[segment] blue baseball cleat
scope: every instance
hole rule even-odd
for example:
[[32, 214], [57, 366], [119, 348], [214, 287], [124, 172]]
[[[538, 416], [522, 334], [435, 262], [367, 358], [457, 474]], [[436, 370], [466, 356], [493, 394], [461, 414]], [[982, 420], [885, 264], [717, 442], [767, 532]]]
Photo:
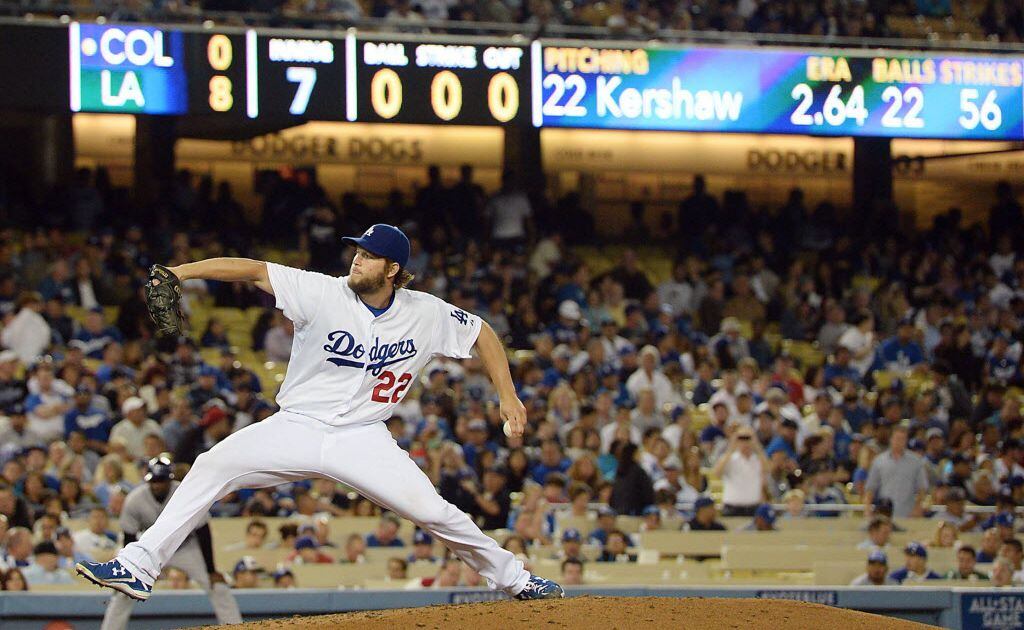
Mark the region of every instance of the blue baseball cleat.
[[114, 589], [135, 600], [144, 601], [148, 599], [152, 592], [152, 588], [137, 578], [115, 558], [109, 562], [103, 563], [84, 561], [76, 564], [76, 572], [98, 586]]
[[554, 581], [531, 575], [530, 579], [522, 591], [514, 597], [519, 600], [551, 599], [562, 598], [565, 596], [562, 587]]

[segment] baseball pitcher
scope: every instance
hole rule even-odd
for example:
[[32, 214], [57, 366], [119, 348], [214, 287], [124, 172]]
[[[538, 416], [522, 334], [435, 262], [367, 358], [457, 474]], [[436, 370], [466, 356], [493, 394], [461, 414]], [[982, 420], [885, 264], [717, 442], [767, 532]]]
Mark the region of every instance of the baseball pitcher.
[[563, 597], [560, 585], [528, 573], [519, 559], [482, 533], [467, 515], [440, 497], [426, 475], [394, 440], [384, 423], [427, 362], [437, 355], [467, 359], [475, 348], [499, 393], [500, 411], [512, 435], [522, 435], [526, 414], [513, 385], [504, 348], [492, 329], [478, 317], [431, 295], [405, 288], [412, 276], [405, 270], [411, 249], [405, 233], [393, 226], [377, 223], [360, 236], [343, 239], [357, 248], [347, 277], [334, 277], [249, 259], [217, 258], [167, 268], [155, 266], [147, 290], [151, 312], [160, 334], [180, 332], [180, 282], [193, 278], [227, 281], [251, 281], [276, 298], [276, 304], [294, 324], [295, 332], [287, 374], [277, 398], [281, 411], [230, 436], [199, 457], [152, 527], [108, 563], [80, 562], [75, 568], [87, 579], [140, 600], [149, 598], [154, 580], [192, 530], [205, 519], [210, 506], [221, 497], [240, 488], [265, 487], [320, 475], [349, 485], [378, 504], [413, 521], [441, 541], [484, 578], [492, 589], [499, 589], [521, 600]]

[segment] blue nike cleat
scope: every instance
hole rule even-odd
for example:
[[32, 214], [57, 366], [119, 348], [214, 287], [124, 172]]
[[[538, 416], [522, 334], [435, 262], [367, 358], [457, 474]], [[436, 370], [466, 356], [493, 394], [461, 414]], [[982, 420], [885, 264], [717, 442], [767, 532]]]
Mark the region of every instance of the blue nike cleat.
[[522, 591], [515, 596], [516, 599], [521, 600], [550, 599], [562, 598], [565, 596], [562, 587], [554, 581], [531, 575], [530, 579]]
[[144, 601], [148, 599], [152, 592], [152, 588], [137, 578], [115, 558], [109, 562], [103, 563], [84, 561], [76, 564], [76, 572], [98, 586], [114, 589], [135, 600]]

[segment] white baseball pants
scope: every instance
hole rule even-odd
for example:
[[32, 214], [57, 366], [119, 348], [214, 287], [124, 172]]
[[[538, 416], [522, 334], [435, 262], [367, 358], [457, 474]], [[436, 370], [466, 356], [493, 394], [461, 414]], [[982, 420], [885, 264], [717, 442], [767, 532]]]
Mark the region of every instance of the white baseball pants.
[[138, 578], [151, 585], [185, 538], [202, 520], [214, 502], [229, 493], [242, 488], [268, 487], [311, 477], [327, 477], [347, 485], [378, 504], [415, 523], [441, 541], [487, 581], [489, 587], [514, 595], [522, 590], [530, 578], [521, 561], [483, 533], [466, 514], [440, 497], [427, 476], [396, 442], [382, 421], [371, 425], [335, 427], [306, 416], [283, 411], [238, 431], [198, 458], [153, 525], [137, 541], [124, 548], [117, 557]]
[[[197, 544], [183, 546], [170, 559], [168, 565], [181, 569], [207, 593], [215, 613], [218, 623], [224, 625], [241, 623], [242, 619], [237, 602], [229, 587], [223, 583], [212, 584], [201, 552]], [[99, 630], [126, 630], [136, 601], [117, 591], [111, 598]]]

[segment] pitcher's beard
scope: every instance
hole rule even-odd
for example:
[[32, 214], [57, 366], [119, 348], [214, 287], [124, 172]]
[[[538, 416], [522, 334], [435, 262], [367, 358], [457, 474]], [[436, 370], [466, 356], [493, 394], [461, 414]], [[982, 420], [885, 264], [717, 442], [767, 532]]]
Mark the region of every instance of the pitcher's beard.
[[361, 296], [370, 293], [372, 293], [384, 287], [386, 280], [386, 275], [382, 273], [373, 277], [365, 275], [357, 276], [349, 275], [349, 286], [356, 294]]

